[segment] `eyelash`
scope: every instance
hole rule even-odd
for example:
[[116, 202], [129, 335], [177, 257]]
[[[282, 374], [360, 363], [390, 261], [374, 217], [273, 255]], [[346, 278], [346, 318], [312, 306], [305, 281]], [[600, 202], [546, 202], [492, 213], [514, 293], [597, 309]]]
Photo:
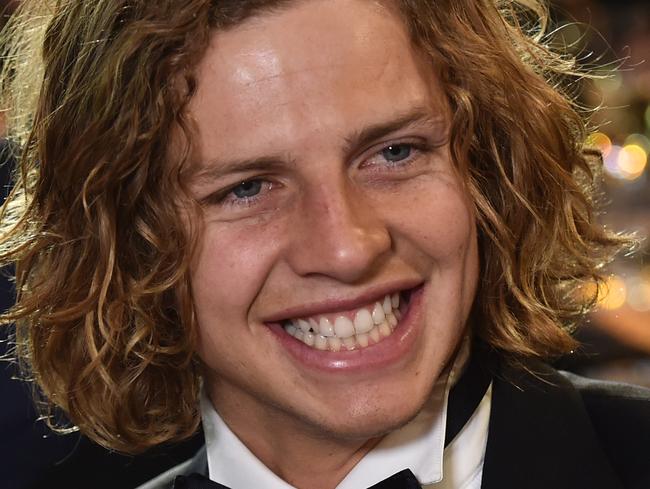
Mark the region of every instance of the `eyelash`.
[[407, 170], [410, 164], [421, 156], [430, 153], [432, 150], [432, 146], [425, 142], [411, 142], [407, 141], [405, 142], [398, 142], [384, 145], [384, 146], [373, 154], [373, 156], [366, 161], [373, 159], [377, 157], [381, 157], [383, 153], [391, 148], [398, 147], [408, 147], [411, 153], [405, 158], [401, 160], [392, 162], [387, 160], [383, 165], [391, 171], [402, 171]]
[[[265, 193], [272, 190], [275, 185], [262, 176], [244, 180], [233, 186], [227, 188], [210, 196], [208, 196], [205, 203], [210, 204], [215, 204], [227, 207], [252, 207], [261, 199], [262, 199]], [[263, 190], [259, 193], [253, 196], [240, 198], [234, 197], [233, 192], [241, 185], [258, 181], [262, 183]]]
[[[267, 179], [263, 176], [258, 176], [240, 182], [206, 198], [205, 204], [215, 204], [226, 207], [241, 207], [245, 208], [254, 206], [263, 198], [267, 192], [273, 190], [275, 184]], [[416, 142], [397, 142], [384, 145], [369, 158], [366, 161], [381, 157], [382, 153], [394, 147], [408, 147], [410, 154], [402, 160], [392, 162], [388, 160], [382, 165], [390, 171], [395, 171], [397, 172], [406, 170], [410, 164], [419, 157], [432, 151], [432, 147], [428, 143], [422, 142], [417, 143]], [[236, 189], [245, 184], [249, 184], [255, 182], [261, 182], [263, 189], [257, 194], [253, 196], [240, 198], [234, 197], [233, 193]]]

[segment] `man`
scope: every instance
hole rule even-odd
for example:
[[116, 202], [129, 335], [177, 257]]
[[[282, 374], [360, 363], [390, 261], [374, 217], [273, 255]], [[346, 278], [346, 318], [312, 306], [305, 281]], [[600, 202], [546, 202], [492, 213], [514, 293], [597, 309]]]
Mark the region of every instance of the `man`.
[[[16, 261], [20, 296], [13, 314], [21, 343], [44, 393], [86, 433], [107, 446], [131, 453], [190, 435], [203, 420], [207, 446], [196, 457], [143, 487], [321, 488], [406, 487], [646, 487], [649, 475], [640, 455], [650, 434], [648, 394], [630, 389], [620, 398], [597, 386], [580, 393], [562, 376], [535, 361], [575, 347], [565, 328], [594, 299], [579, 293], [622, 242], [595, 224], [590, 193], [592, 174], [583, 146], [583, 125], [571, 106], [542, 76], [572, 71], [570, 65], [521, 32], [518, 21], [543, 7], [528, 1], [530, 11], [515, 3], [341, 0], [193, 2], [65, 2], [54, 5], [42, 39], [44, 73], [33, 119], [16, 126], [16, 140], [24, 134], [23, 177], [4, 216], [6, 259]], [[602, 417], [609, 405], [624, 413], [612, 435]], [[614, 454], [631, 435], [626, 422], [637, 430], [623, 456]]]

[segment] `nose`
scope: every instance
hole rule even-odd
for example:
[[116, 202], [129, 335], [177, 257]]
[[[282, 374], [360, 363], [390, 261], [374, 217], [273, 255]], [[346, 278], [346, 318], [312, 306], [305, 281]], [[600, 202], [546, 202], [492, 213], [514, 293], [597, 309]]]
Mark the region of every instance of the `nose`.
[[392, 245], [390, 233], [378, 209], [374, 206], [350, 185], [344, 183], [337, 185], [321, 185], [305, 194], [301, 201], [301, 206], [296, 211], [296, 218], [290, 230], [291, 237], [288, 256], [288, 261], [294, 272], [302, 276], [318, 274], [329, 277], [345, 283], [356, 283], [371, 275], [379, 269], [389, 254]]

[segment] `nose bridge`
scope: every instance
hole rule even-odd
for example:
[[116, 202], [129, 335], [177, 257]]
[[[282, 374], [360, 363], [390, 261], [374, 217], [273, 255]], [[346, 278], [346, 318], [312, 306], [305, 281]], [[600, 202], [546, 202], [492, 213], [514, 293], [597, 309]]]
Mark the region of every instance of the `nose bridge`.
[[392, 246], [389, 232], [379, 210], [370, 205], [351, 183], [343, 177], [337, 182], [321, 182], [304, 193], [295, 223], [289, 262], [299, 275], [317, 274], [326, 275], [343, 282], [354, 282], [373, 271]]

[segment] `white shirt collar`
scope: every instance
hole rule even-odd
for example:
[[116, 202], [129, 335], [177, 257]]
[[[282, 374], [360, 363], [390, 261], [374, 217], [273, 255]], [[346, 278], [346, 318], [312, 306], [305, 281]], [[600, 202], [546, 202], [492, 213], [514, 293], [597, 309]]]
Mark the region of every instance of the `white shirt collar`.
[[209, 478], [233, 489], [245, 489], [255, 487], [263, 487], [267, 489], [294, 489], [270, 470], [248, 449], [230, 429], [213, 407], [206, 395], [202, 393], [200, 403], [202, 420], [206, 446]]
[[444, 478], [440, 483], [435, 485], [435, 489], [477, 489], [481, 487], [483, 465], [486, 447], [491, 407], [492, 389], [491, 383], [483, 398], [469, 420], [449, 445], [445, 448], [443, 465], [444, 469]]
[[[423, 485], [436, 484], [435, 488], [480, 487], [473, 485], [448, 485], [446, 479], [442, 485], [438, 485], [443, 479], [443, 470], [450, 470], [450, 479], [458, 482], [471, 479], [478, 471], [479, 483], [487, 434], [487, 422], [489, 418], [489, 390], [471, 419], [448, 448], [444, 449], [448, 397], [450, 388], [461, 375], [469, 354], [469, 339], [465, 338], [451, 369], [436, 382], [428, 401], [420, 413], [405, 426], [389, 434], [361, 460], [339, 484], [336, 489], [357, 489], [371, 486], [408, 467]], [[234, 489], [244, 489], [252, 487], [263, 487], [267, 489], [295, 489], [265, 466], [237, 437], [229, 428], [213, 407], [206, 395], [201, 396], [201, 412], [206, 443], [209, 475], [211, 479]], [[464, 447], [475, 447], [467, 452]]]

